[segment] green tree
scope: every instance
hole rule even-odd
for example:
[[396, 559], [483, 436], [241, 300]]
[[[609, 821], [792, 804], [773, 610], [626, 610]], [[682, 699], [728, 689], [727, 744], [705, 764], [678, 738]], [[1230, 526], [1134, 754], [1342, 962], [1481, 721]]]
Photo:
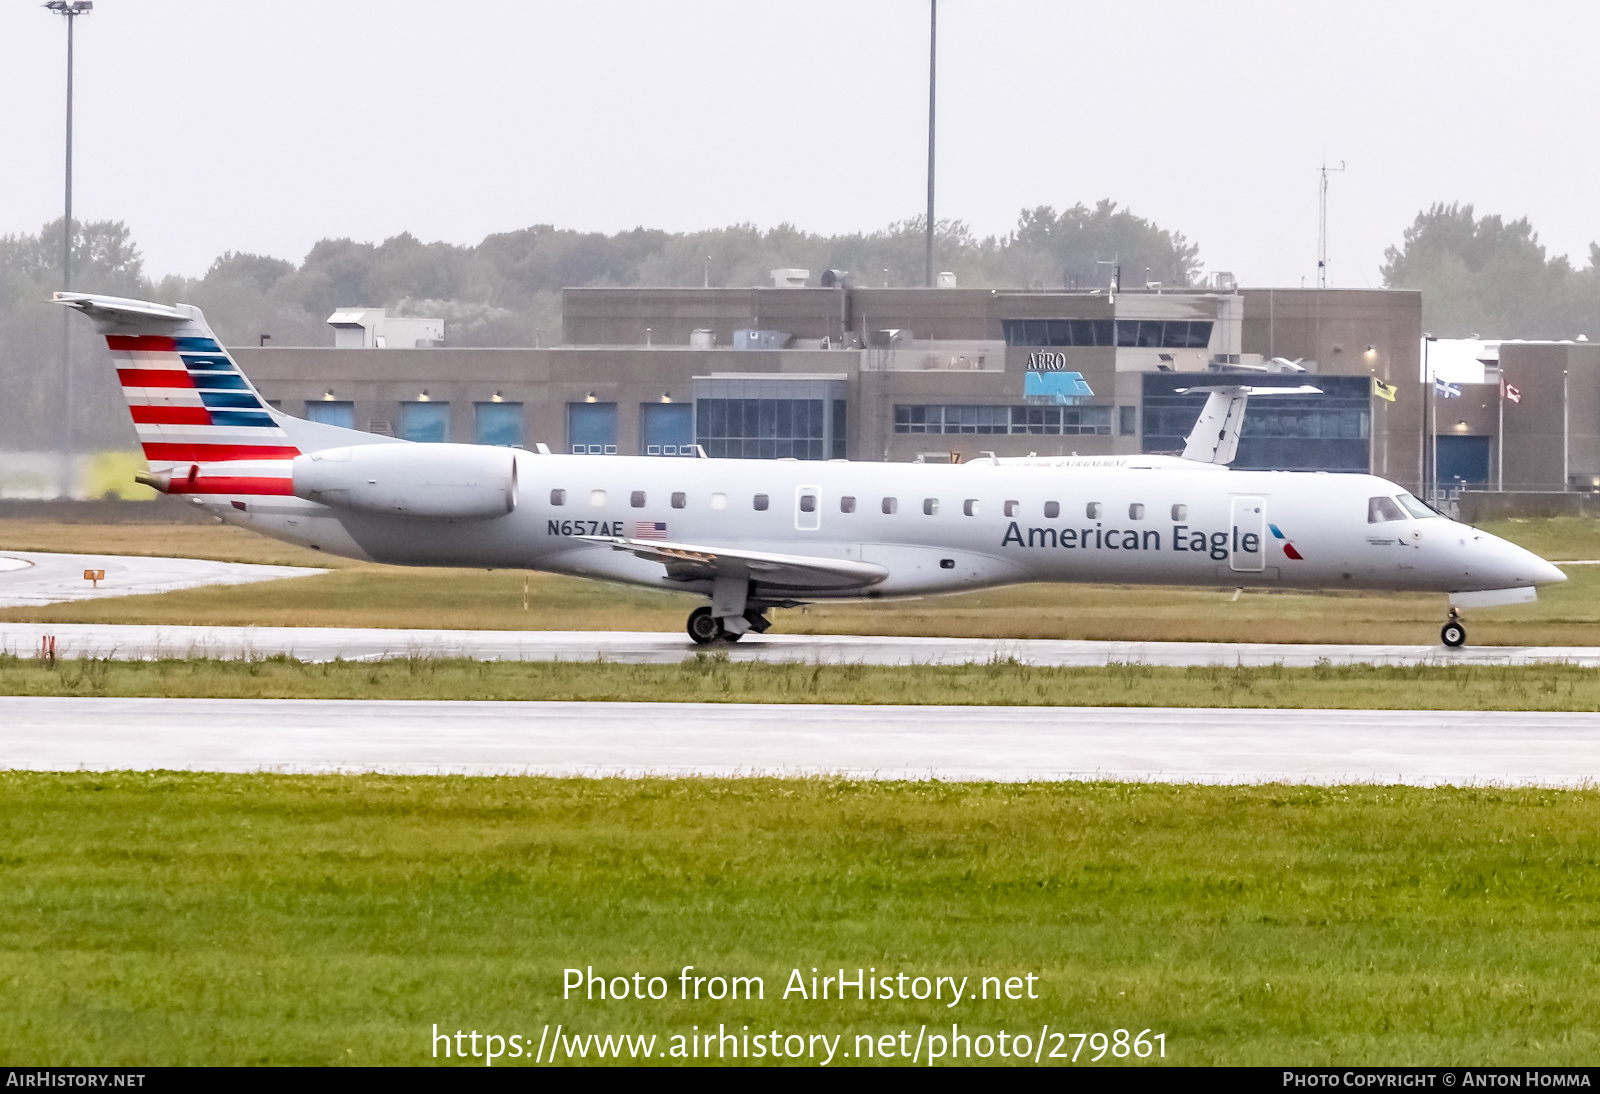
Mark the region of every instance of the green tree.
[[1487, 338], [1568, 338], [1592, 323], [1595, 312], [1594, 273], [1595, 248], [1591, 245], [1591, 265], [1586, 271], [1575, 271], [1566, 256], [1549, 257], [1527, 218], [1506, 222], [1498, 215], [1476, 216], [1473, 205], [1437, 203], [1420, 213], [1403, 234], [1401, 244], [1387, 248], [1381, 272], [1385, 287], [1421, 290], [1424, 328], [1446, 338], [1477, 334]]

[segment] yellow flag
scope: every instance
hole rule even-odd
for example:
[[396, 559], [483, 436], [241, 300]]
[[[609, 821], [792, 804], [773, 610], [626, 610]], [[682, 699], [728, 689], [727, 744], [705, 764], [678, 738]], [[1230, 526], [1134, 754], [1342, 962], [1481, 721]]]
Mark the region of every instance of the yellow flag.
[[1394, 402], [1396, 399], [1397, 389], [1396, 387], [1374, 377], [1373, 380], [1373, 393], [1378, 397], [1387, 401]]

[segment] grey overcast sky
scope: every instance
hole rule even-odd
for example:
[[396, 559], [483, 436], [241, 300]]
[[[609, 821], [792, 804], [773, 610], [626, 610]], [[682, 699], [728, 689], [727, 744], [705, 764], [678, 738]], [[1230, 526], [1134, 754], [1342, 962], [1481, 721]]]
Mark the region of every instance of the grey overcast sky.
[[[536, 223], [607, 232], [642, 225], [678, 230], [787, 221], [819, 233], [876, 229], [924, 206], [928, 0], [586, 0], [582, 3], [415, 0], [103, 0], [77, 24], [76, 215], [127, 221], [153, 273], [199, 274], [225, 249], [298, 259], [322, 236], [378, 241], [399, 232], [462, 243]], [[938, 215], [962, 219], [981, 235], [1009, 231], [1021, 207], [1112, 198], [1199, 243], [1208, 270], [1232, 270], [1248, 285], [1296, 285], [1315, 276], [1317, 165], [1347, 161], [1330, 186], [1330, 284], [1377, 286], [1383, 250], [1427, 203], [1456, 200], [1532, 222], [1551, 251], [1582, 264], [1600, 229], [1593, 182], [1600, 174], [1592, 45], [1600, 38], [1600, 5], [1591, 3], [1257, 2], [1199, 3], [943, 0], [940, 9]], [[65, 28], [34, 0], [5, 0], [0, 15], [0, 233], [35, 231], [61, 209]]]

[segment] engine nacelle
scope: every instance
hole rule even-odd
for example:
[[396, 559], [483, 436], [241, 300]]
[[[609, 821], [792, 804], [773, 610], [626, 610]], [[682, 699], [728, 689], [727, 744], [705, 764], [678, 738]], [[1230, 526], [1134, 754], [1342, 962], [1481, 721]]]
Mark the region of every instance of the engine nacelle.
[[490, 519], [511, 513], [517, 505], [516, 452], [502, 447], [439, 443], [381, 443], [322, 450], [293, 459], [293, 493], [299, 498], [362, 512], [437, 520]]

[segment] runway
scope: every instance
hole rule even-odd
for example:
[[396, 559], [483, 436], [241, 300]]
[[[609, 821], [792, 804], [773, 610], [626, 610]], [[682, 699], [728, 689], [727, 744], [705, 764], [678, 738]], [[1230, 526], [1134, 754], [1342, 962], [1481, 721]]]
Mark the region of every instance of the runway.
[[424, 655], [496, 660], [558, 660], [672, 664], [706, 651], [726, 655], [735, 662], [757, 661], [889, 665], [982, 663], [1013, 658], [1029, 665], [1091, 667], [1119, 663], [1177, 666], [1225, 665], [1307, 667], [1319, 664], [1436, 665], [1463, 664], [1494, 665], [1560, 662], [1600, 668], [1600, 646], [1480, 646], [1451, 650], [1441, 646], [1164, 642], [1113, 642], [1070, 640], [788, 635], [749, 635], [736, 644], [697, 648], [682, 632], [398, 630], [388, 629], [169, 626], [0, 623], [0, 650], [26, 656], [38, 650], [41, 635], [56, 636], [58, 655], [143, 659], [196, 656], [231, 658], [285, 654], [305, 661], [358, 660]]
[[[0, 607], [36, 606], [72, 601], [165, 592], [208, 585], [232, 585], [325, 573], [316, 568], [246, 564], [182, 558], [6, 551], [0, 554]], [[82, 576], [86, 570], [104, 571], [105, 578], [94, 583]]]
[[0, 767], [36, 770], [181, 770], [434, 774], [661, 775], [842, 774], [854, 777], [1000, 781], [1109, 779], [1217, 783], [1267, 782], [1540, 785], [1592, 785], [1600, 775], [1600, 714], [1572, 713], [992, 707], [949, 707], [537, 702], [423, 702], [0, 697]]

